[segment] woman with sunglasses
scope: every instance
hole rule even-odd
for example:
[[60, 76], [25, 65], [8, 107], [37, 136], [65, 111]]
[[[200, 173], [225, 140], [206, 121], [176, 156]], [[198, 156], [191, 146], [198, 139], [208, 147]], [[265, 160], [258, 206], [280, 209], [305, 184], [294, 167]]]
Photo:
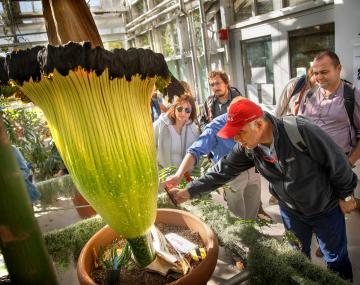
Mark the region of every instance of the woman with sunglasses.
[[173, 104], [166, 113], [161, 114], [158, 120], [153, 123], [157, 153], [157, 158], [160, 169], [161, 168], [172, 166], [178, 167], [186, 153], [187, 148], [196, 140], [200, 133], [199, 129], [194, 122], [196, 119], [196, 108], [194, 99], [191, 94], [185, 93], [179, 97], [176, 97]]

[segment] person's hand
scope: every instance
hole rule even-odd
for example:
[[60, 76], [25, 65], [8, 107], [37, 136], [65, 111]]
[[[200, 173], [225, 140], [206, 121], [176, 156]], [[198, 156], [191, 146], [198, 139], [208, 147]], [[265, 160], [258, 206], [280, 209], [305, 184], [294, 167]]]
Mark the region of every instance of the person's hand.
[[351, 155], [348, 159], [350, 164], [352, 168], [355, 168], [356, 166], [356, 159], [354, 159]]
[[182, 177], [176, 176], [178, 175], [172, 175], [174, 176], [169, 176], [165, 181], [165, 185], [170, 189], [175, 187], [178, 186], [181, 181]]
[[352, 168], [355, 168], [359, 157], [354, 153], [356, 152], [353, 152], [348, 155], [348, 160]]
[[186, 189], [182, 189], [174, 188], [169, 190], [169, 193], [173, 198], [175, 200], [176, 204], [179, 204], [184, 202], [190, 199], [190, 195], [188, 191]]
[[339, 199], [339, 205], [341, 210], [343, 214], [348, 214], [352, 212], [352, 211], [356, 209], [357, 205], [356, 201], [353, 196], [352, 199], [350, 201], [346, 201], [342, 199]]

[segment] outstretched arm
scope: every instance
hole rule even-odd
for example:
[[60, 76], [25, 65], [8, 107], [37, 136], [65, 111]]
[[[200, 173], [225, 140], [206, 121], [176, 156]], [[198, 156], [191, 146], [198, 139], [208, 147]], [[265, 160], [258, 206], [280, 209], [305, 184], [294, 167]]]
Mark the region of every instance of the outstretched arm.
[[165, 184], [168, 188], [172, 188], [177, 186], [181, 181], [181, 180], [186, 172], [190, 171], [193, 167], [195, 165], [196, 161], [195, 157], [190, 153], [187, 153], [184, 158], [178, 169], [174, 175], [166, 179]]
[[170, 191], [177, 203], [181, 203], [187, 200], [198, 196], [204, 193], [212, 191], [222, 186], [233, 179], [237, 176], [242, 172], [254, 166], [254, 163], [252, 159], [248, 158], [241, 146], [238, 143], [231, 152], [226, 156], [221, 159], [216, 165], [209, 169], [207, 173], [201, 176], [200, 178], [189, 183], [186, 188], [182, 190], [175, 188]]

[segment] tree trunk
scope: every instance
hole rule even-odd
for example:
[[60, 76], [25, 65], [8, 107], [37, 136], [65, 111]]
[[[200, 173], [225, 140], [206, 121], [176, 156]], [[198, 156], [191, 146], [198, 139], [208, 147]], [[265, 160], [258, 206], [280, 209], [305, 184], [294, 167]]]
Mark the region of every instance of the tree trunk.
[[0, 117], [0, 190], [0, 246], [11, 278], [12, 284], [58, 284], [53, 266], [45, 247], [40, 229], [33, 214], [30, 200], [23, 177], [18, 165], [6, 133], [6, 129], [1, 116]]
[[46, 27], [49, 43], [53, 45], [58, 45], [65, 44], [70, 41], [78, 42], [87, 41], [91, 42], [93, 47], [102, 46], [102, 42], [93, 18], [85, 0], [42, 0], [43, 12], [46, 23]]

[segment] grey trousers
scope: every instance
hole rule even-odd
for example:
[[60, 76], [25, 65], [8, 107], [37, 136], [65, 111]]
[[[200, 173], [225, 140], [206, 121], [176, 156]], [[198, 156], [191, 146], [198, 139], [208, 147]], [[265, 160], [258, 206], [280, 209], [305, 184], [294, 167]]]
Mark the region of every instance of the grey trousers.
[[224, 187], [224, 194], [229, 210], [233, 212], [237, 216], [244, 219], [252, 219], [256, 218], [260, 204], [261, 196], [261, 186], [260, 177], [259, 173], [255, 173], [255, 167], [243, 172], [232, 181], [227, 184], [230, 187]]

